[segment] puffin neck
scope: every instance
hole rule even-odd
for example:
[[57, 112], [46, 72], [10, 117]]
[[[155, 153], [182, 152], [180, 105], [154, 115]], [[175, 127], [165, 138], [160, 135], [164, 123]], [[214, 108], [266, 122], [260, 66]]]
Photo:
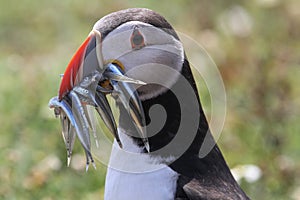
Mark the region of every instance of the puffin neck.
[[[194, 109], [194, 107], [190, 105], [183, 105], [178, 100], [176, 96], [173, 92], [172, 88], [176, 87], [181, 83], [176, 82], [170, 89], [154, 98], [149, 99], [142, 101], [142, 105], [144, 110], [146, 124], [147, 128], [146, 129], [150, 146], [150, 151], [153, 152], [158, 150], [164, 147], [171, 142], [176, 135], [178, 131], [180, 124], [182, 120], [181, 109], [185, 109], [185, 112], [189, 112], [189, 109]], [[189, 147], [182, 150], [192, 153], [198, 154], [200, 148], [208, 129], [208, 124], [207, 122], [201, 106], [196, 85], [191, 72], [188, 61], [185, 59], [181, 72], [183, 76], [189, 83], [195, 94], [197, 98], [196, 102], [199, 109], [197, 112], [201, 114], [200, 115], [197, 132]], [[134, 137], [136, 130], [133, 124], [127, 111], [120, 105], [120, 127], [125, 130], [128, 135], [131, 135], [133, 139], [138, 146], [143, 146], [142, 140], [137, 137]], [[163, 107], [165, 111], [166, 117], [164, 125], [158, 130], [156, 129], [157, 127], [151, 123], [156, 120], [151, 119], [151, 107], [158, 105]], [[179, 150], [181, 147], [180, 142], [178, 146]], [[189, 136], [188, 130], [185, 134]], [[193, 119], [189, 120], [192, 121]]]

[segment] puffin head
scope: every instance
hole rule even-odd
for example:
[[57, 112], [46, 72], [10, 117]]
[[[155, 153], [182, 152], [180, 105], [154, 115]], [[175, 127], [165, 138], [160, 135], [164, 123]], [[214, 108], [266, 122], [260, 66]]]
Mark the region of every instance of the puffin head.
[[62, 78], [58, 96], [51, 99], [49, 105], [61, 119], [64, 140], [67, 148], [68, 157], [70, 160], [75, 137], [77, 135], [86, 153], [87, 159], [87, 164], [93, 160], [90, 149], [90, 130], [94, 129], [86, 106], [91, 106], [95, 107], [101, 117], [122, 148], [122, 142], [119, 137], [117, 128], [113, 114], [106, 98], [106, 95], [111, 94], [117, 102], [128, 112], [129, 116], [141, 138], [146, 149], [150, 152], [148, 140], [143, 129], [145, 125], [144, 108], [143, 103], [164, 94], [174, 85], [179, 77], [185, 62], [185, 57], [182, 44], [174, 30], [168, 22], [160, 15], [153, 11], [146, 9], [127, 9], [110, 14], [99, 20], [94, 26], [87, 38], [77, 50], [66, 69]]
[[[170, 88], [174, 84], [178, 77], [178, 73], [173, 73], [174, 70], [180, 73], [184, 60], [184, 53], [182, 44], [178, 39], [163, 29], [142, 21], [129, 21], [119, 25], [114, 29], [103, 39], [102, 50], [104, 62], [114, 62], [121, 66], [125, 75], [133, 79], [142, 81], [147, 84], [140, 86], [137, 90], [141, 100], [151, 99], [165, 92], [166, 88]], [[94, 27], [95, 30], [101, 30], [105, 18], [96, 23]], [[164, 87], [160, 86], [160, 82], [164, 84]]]

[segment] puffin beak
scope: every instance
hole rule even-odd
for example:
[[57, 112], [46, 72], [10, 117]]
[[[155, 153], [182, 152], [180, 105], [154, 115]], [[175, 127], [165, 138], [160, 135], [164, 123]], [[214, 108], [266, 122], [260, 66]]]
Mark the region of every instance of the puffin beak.
[[117, 102], [121, 103], [128, 112], [148, 152], [150, 151], [147, 137], [143, 128], [144, 124], [144, 114], [141, 102], [137, 92], [131, 84], [145, 85], [142, 81], [132, 79], [125, 76], [123, 70], [116, 64], [111, 63], [105, 64], [102, 58], [102, 49], [101, 44], [102, 40], [100, 32], [93, 30], [74, 55], [66, 69], [61, 82], [58, 96], [52, 98], [49, 102], [49, 107], [54, 109], [55, 115], [60, 118], [62, 127], [62, 135], [66, 146], [69, 166], [75, 139], [77, 135], [84, 150], [86, 155], [86, 171], [90, 162], [95, 166], [91, 151], [90, 133], [92, 132], [98, 148], [98, 143], [94, 116], [89, 111], [88, 107], [94, 107], [99, 115], [115, 138], [120, 147], [122, 148], [122, 143], [119, 137], [117, 126], [110, 106], [105, 95], [111, 94]]

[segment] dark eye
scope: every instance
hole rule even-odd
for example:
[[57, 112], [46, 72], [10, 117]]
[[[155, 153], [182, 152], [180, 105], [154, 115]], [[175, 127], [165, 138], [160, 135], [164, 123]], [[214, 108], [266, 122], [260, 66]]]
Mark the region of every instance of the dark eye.
[[132, 49], [139, 49], [145, 46], [144, 38], [143, 36], [138, 29], [134, 29], [134, 30], [131, 36], [131, 41]]

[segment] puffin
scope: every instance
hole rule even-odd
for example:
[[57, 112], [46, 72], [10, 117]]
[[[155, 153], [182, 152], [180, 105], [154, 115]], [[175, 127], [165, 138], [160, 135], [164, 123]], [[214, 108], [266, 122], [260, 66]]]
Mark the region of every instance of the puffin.
[[[55, 116], [60, 119], [62, 127], [62, 134], [67, 151], [68, 165], [71, 159], [75, 138], [79, 139], [86, 156], [86, 170], [91, 163], [95, 168], [94, 156], [91, 147], [91, 137], [95, 139], [97, 147], [99, 145], [95, 126], [95, 120], [102, 120], [114, 137], [106, 176], [104, 198], [106, 200], [180, 200], [221, 199], [226, 200], [241, 199], [249, 199], [235, 180], [223, 156], [210, 131], [209, 125], [202, 108], [196, 83], [182, 43], [174, 29], [164, 17], [154, 11], [144, 8], [132, 8], [111, 13], [105, 16], [96, 22], [87, 38], [77, 50], [63, 74], [58, 94], [49, 101], [49, 107], [54, 109]], [[112, 98], [118, 110], [118, 117], [112, 110], [112, 103], [107, 100], [108, 95]], [[101, 118], [96, 118], [89, 110], [94, 109]], [[203, 154], [202, 147], [208, 147], [209, 151]]]

